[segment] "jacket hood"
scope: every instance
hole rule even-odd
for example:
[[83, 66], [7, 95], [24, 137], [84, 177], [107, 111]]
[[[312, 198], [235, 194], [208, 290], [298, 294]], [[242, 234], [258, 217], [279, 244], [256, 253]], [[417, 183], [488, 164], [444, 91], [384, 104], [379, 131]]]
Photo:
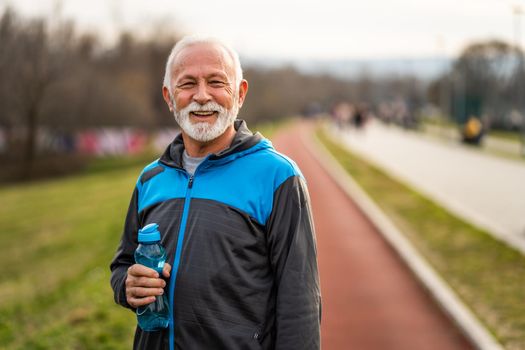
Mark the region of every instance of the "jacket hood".
[[[218, 163], [228, 162], [236, 158], [259, 150], [265, 148], [272, 148], [271, 142], [266, 139], [258, 132], [254, 134], [249, 130], [245, 121], [240, 119], [234, 121], [234, 127], [236, 133], [230, 147], [219, 152], [208, 156], [208, 160]], [[182, 135], [180, 132], [171, 144], [167, 148], [159, 160], [162, 163], [171, 167], [182, 168], [182, 155], [185, 147], [183, 141]]]

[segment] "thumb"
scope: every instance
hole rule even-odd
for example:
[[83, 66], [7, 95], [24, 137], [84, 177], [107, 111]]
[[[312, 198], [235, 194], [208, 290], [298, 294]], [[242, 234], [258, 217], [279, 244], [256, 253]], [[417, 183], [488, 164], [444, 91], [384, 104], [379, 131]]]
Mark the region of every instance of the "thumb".
[[165, 263], [163, 267], [163, 276], [166, 276], [164, 277], [169, 278], [170, 276], [172, 267], [171, 266], [169, 263]]

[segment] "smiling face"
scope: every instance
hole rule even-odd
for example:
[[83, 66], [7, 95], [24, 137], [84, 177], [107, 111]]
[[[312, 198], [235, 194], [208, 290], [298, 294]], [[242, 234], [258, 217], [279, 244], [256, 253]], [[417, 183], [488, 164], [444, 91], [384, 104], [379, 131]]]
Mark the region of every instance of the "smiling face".
[[248, 85], [244, 79], [237, 88], [235, 84], [235, 71], [233, 61], [225, 49], [216, 44], [208, 43], [197, 43], [184, 48], [175, 58], [172, 66], [171, 93], [167, 88], [163, 88], [163, 95], [170, 108], [174, 113], [175, 119], [186, 135], [197, 142], [209, 142], [223, 135], [229, 128], [233, 128], [233, 122], [244, 99]]

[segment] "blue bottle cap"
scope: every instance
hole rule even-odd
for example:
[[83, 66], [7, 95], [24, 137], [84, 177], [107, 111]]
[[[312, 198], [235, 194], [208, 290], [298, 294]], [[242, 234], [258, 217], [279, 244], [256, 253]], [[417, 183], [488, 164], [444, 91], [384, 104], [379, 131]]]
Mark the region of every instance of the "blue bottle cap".
[[160, 233], [158, 229], [159, 225], [155, 223], [152, 223], [145, 226], [141, 229], [139, 230], [138, 235], [138, 242], [141, 243], [158, 242], [161, 238]]

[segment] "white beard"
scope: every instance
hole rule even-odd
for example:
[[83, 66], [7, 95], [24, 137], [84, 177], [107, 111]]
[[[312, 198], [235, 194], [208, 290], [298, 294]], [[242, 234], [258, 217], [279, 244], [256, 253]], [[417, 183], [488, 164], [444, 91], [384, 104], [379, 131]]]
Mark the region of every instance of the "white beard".
[[[191, 138], [200, 142], [208, 142], [217, 138], [223, 134], [229, 126], [233, 124], [238, 114], [238, 98], [236, 97], [232, 108], [229, 111], [217, 103], [211, 101], [203, 105], [201, 105], [194, 101], [184, 108], [178, 111], [172, 97], [171, 101], [174, 108], [174, 118], [183, 131]], [[217, 119], [214, 123], [202, 122], [193, 123], [190, 119], [190, 112], [214, 111], [219, 113]]]

